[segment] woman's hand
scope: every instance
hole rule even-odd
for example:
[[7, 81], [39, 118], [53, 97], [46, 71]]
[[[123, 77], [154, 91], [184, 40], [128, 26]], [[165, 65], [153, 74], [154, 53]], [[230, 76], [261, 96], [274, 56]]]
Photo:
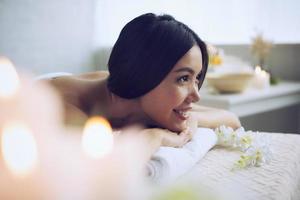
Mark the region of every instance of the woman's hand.
[[162, 132], [162, 141], [161, 146], [176, 147], [176, 148], [184, 146], [184, 145], [192, 139], [192, 133], [189, 128], [185, 130], [178, 134], [174, 132], [172, 132], [168, 130], [162, 130], [165, 132]]
[[149, 134], [156, 138], [160, 141], [160, 146], [177, 147], [181, 147], [191, 140], [192, 136], [191, 132], [188, 129], [178, 134], [178, 133], [173, 132], [166, 129], [156, 128], [151, 128], [153, 129], [148, 129], [142, 130], [147, 134]]
[[159, 147], [163, 146], [172, 147], [177, 147], [175, 148], [181, 147], [191, 140], [192, 136], [191, 132], [188, 129], [178, 134], [179, 133], [172, 132], [166, 129], [156, 128], [152, 128], [150, 129], [144, 129], [140, 132], [143, 139], [142, 141], [145, 141], [145, 149], [144, 149], [146, 156], [147, 154], [147, 159], [150, 159], [153, 154], [157, 151]]

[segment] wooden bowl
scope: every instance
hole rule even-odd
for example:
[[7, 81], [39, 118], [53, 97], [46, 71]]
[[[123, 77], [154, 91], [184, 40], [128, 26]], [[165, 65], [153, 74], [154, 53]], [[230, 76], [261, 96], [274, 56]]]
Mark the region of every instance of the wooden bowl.
[[208, 85], [214, 88], [220, 92], [223, 93], [237, 93], [242, 92], [249, 86], [254, 75], [255, 74], [249, 73], [234, 73], [222, 74], [212, 73], [208, 73], [206, 77]]

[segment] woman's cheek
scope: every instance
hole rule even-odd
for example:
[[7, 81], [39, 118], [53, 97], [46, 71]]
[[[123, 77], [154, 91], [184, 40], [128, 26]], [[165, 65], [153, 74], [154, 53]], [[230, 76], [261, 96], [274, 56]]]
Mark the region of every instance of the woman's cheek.
[[172, 98], [179, 106], [182, 102], [183, 104], [183, 102], [188, 95], [188, 88], [186, 87], [177, 87], [177, 89], [172, 91], [174, 91], [174, 93], [172, 94]]

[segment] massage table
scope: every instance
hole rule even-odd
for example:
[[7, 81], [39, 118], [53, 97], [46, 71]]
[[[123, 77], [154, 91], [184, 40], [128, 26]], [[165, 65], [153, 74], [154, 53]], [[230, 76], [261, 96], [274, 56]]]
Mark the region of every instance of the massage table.
[[221, 189], [230, 193], [238, 199], [269, 200], [300, 200], [300, 134], [269, 133], [261, 132], [257, 137], [264, 137], [269, 140], [272, 153], [272, 157], [270, 162], [259, 167], [252, 167], [236, 170], [232, 170], [233, 164], [240, 156], [240, 152], [224, 148], [216, 147], [212, 149], [186, 174], [181, 178], [196, 185], [210, 187], [212, 192], [217, 188]]

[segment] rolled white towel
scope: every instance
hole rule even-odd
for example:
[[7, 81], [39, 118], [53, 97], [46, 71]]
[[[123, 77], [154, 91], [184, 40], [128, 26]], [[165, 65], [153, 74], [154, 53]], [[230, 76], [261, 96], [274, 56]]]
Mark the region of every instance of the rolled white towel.
[[216, 145], [217, 141], [217, 137], [215, 133], [212, 129], [204, 128], [198, 128], [191, 141], [189, 142], [181, 148], [165, 147], [160, 147], [158, 151], [154, 154], [150, 160], [147, 165], [147, 170], [150, 178], [155, 181], [160, 182], [169, 182], [174, 180], [186, 173], [202, 158], [203, 158], [210, 149]]

